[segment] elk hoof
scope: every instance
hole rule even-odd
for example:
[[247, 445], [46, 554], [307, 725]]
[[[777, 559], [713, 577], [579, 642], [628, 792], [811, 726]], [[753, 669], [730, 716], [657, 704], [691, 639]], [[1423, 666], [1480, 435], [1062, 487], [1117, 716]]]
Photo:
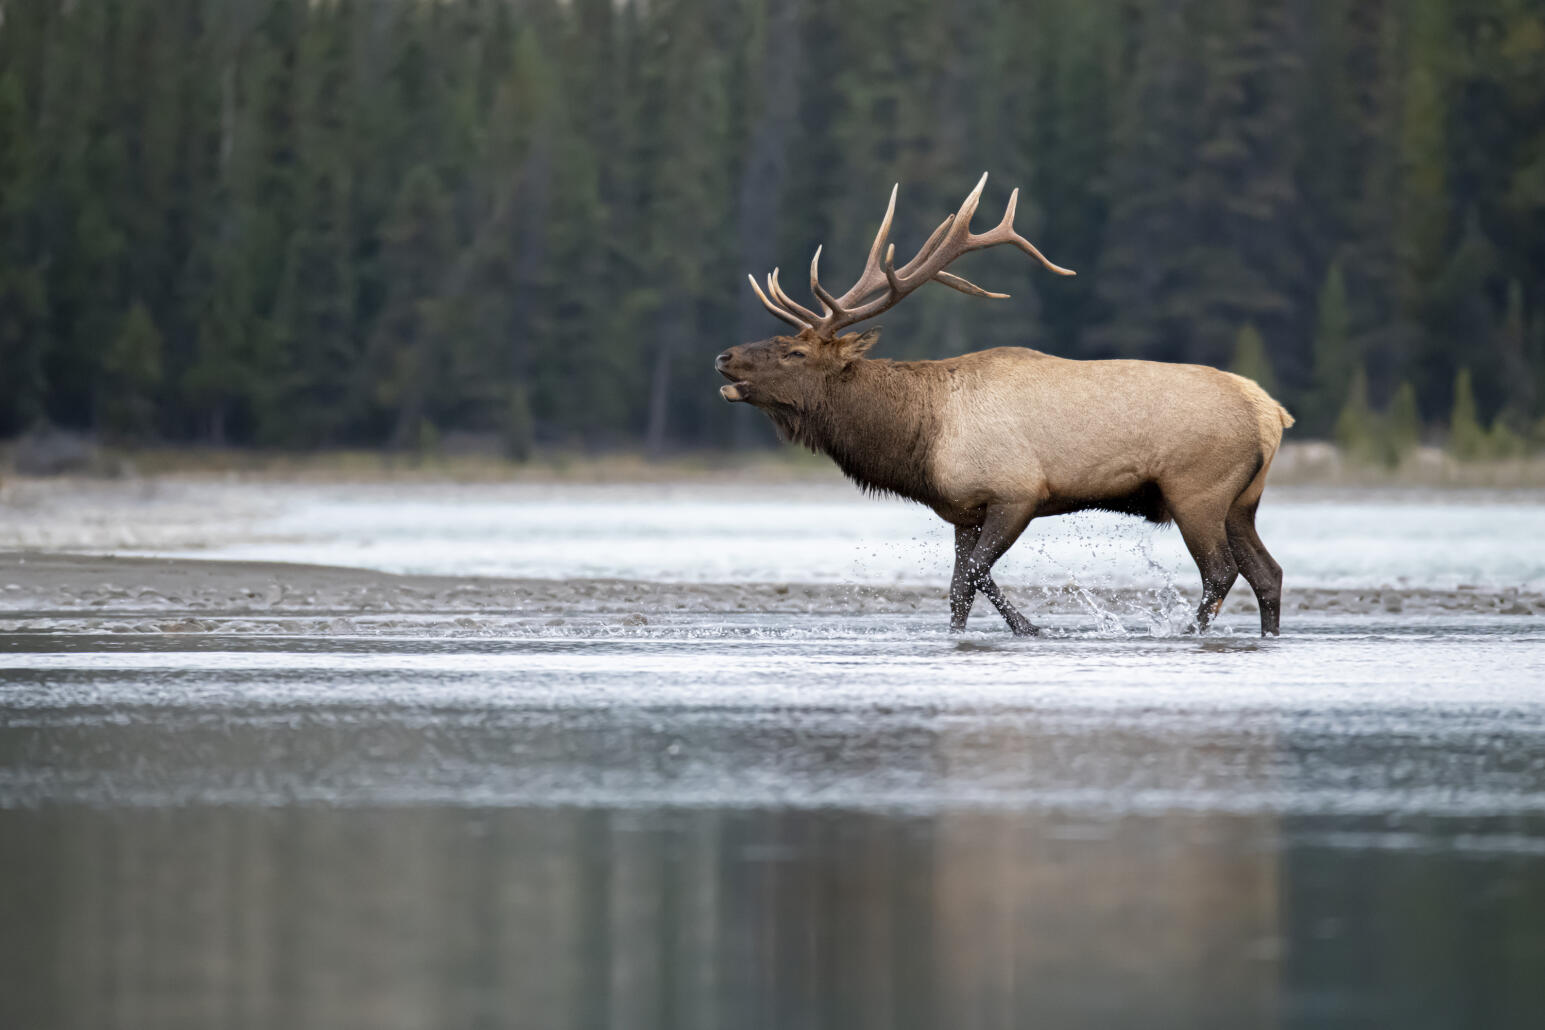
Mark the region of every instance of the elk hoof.
[[1013, 635], [1017, 637], [1031, 637], [1040, 635], [1040, 628], [1022, 618], [1016, 621], [1010, 621], [1009, 626]]

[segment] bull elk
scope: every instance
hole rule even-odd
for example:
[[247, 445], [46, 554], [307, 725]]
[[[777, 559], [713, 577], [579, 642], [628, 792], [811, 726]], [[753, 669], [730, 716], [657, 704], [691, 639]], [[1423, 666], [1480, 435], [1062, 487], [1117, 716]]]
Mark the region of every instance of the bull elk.
[[1288, 412], [1253, 381], [1211, 367], [1136, 360], [1070, 360], [1019, 347], [996, 348], [942, 360], [904, 362], [866, 358], [880, 331], [840, 332], [887, 310], [928, 281], [938, 282], [971, 296], [1004, 299], [945, 269], [964, 254], [1002, 244], [1013, 245], [1061, 276], [1075, 273], [1052, 263], [1013, 227], [1018, 190], [996, 228], [977, 235], [969, 227], [987, 178], [985, 173], [957, 211], [938, 226], [912, 259], [897, 269], [889, 236], [896, 203], [896, 187], [858, 282], [838, 297], [818, 280], [819, 247], [810, 265], [810, 286], [820, 313], [788, 297], [774, 268], [763, 288], [750, 278], [760, 302], [795, 332], [729, 348], [718, 356], [715, 367], [731, 382], [720, 389], [726, 401], [751, 403], [769, 416], [782, 437], [828, 455], [861, 487], [922, 502], [955, 527], [955, 562], [950, 591], [951, 631], [963, 631], [977, 590], [986, 595], [1017, 636], [1039, 632], [993, 582], [992, 568], [1035, 518], [1100, 508], [1176, 524], [1203, 580], [1196, 626], [1206, 628], [1241, 572], [1257, 597], [1263, 636], [1279, 630], [1282, 573], [1254, 529], [1256, 510], [1284, 428], [1294, 423]]

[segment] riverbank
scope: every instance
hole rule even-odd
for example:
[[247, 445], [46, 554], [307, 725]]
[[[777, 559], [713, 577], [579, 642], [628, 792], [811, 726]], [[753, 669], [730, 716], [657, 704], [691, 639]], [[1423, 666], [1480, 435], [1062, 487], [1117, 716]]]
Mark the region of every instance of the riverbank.
[[[342, 483], [408, 483], [651, 484], [677, 482], [816, 483], [840, 481], [841, 475], [828, 459], [794, 447], [744, 451], [697, 451], [656, 458], [633, 452], [594, 454], [547, 450], [522, 463], [511, 462], [484, 448], [451, 449], [429, 453], [397, 453], [377, 450], [277, 451], [242, 448], [99, 448], [77, 440], [69, 460], [46, 466], [52, 475], [35, 475], [23, 470], [37, 467], [19, 459], [16, 441], [0, 442], [0, 486], [62, 477], [76, 479], [224, 480], [245, 482]], [[1437, 447], [1419, 447], [1395, 468], [1352, 460], [1332, 443], [1285, 441], [1272, 467], [1272, 485], [1370, 488], [1545, 489], [1545, 454], [1489, 461], [1461, 461]]]

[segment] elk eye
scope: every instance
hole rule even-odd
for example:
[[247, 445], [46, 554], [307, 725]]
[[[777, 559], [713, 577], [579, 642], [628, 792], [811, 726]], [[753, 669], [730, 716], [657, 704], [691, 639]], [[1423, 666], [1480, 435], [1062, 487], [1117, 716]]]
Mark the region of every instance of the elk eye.
[[787, 355], [792, 358], [802, 358], [806, 357], [806, 352], [802, 350], [790, 350]]

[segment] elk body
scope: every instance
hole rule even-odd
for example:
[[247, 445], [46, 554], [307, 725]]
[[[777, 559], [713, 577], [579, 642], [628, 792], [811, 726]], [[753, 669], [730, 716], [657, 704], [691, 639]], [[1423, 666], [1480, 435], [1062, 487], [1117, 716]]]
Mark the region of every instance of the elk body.
[[1263, 635], [1279, 632], [1282, 572], [1255, 532], [1255, 516], [1268, 471], [1291, 416], [1258, 385], [1242, 377], [1203, 366], [1132, 360], [1073, 361], [1022, 348], [998, 348], [935, 361], [899, 362], [866, 358], [880, 331], [840, 332], [887, 309], [927, 281], [937, 281], [974, 296], [1002, 298], [944, 270], [963, 254], [1002, 243], [1015, 246], [1059, 274], [1074, 274], [1053, 264], [1013, 229], [1016, 189], [997, 228], [975, 235], [969, 225], [987, 178], [985, 174], [956, 214], [946, 218], [911, 261], [898, 270], [889, 241], [896, 189], [859, 282], [838, 298], [818, 282], [819, 248], [809, 278], [821, 312], [801, 306], [784, 292], [774, 269], [765, 292], [751, 279], [761, 303], [796, 332], [733, 347], [719, 355], [715, 367], [732, 382], [720, 389], [728, 401], [750, 403], [768, 414], [783, 437], [828, 455], [860, 486], [925, 503], [955, 528], [955, 564], [950, 593], [951, 630], [963, 630], [978, 590], [990, 600], [1016, 635], [1035, 634], [1036, 628], [1012, 605], [990, 575], [993, 566], [1035, 518], [1098, 508], [1176, 524], [1202, 578], [1197, 624], [1204, 629], [1241, 573], [1257, 596]]

